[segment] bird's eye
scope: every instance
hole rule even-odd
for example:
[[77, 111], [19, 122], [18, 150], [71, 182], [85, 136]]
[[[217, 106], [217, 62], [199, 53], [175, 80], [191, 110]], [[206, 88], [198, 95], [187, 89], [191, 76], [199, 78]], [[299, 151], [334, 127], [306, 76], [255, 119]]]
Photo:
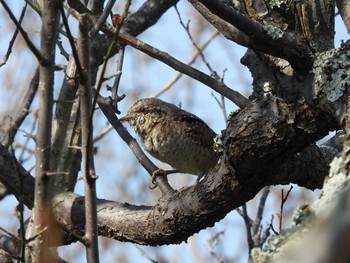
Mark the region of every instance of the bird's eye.
[[145, 121], [144, 117], [142, 116], [138, 116], [138, 120], [139, 124], [143, 124]]

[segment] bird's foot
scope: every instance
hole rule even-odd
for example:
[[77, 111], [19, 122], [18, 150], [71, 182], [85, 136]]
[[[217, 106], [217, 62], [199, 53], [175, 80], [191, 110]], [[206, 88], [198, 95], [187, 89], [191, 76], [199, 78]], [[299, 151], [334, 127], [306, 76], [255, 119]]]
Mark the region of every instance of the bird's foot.
[[156, 181], [158, 177], [165, 177], [170, 174], [174, 173], [178, 173], [180, 171], [176, 170], [169, 170], [157, 169], [154, 173], [153, 171], [152, 178], [152, 182], [153, 186], [149, 188], [152, 189], [153, 189], [157, 187], [157, 183]]

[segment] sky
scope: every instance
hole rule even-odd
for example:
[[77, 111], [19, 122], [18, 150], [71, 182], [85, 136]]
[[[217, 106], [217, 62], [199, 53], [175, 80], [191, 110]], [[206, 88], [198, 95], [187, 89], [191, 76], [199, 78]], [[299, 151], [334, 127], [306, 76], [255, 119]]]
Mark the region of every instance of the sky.
[[[218, 239], [218, 244], [214, 249], [219, 255], [237, 262], [247, 262], [245, 235], [243, 220], [233, 211], [213, 227], [203, 230], [179, 245], [162, 246], [156, 248], [144, 246], [138, 247], [132, 244], [101, 238], [100, 242], [106, 246], [101, 253], [101, 262], [121, 262], [121, 256], [127, 254], [131, 262], [150, 262], [140, 251], [140, 248], [152, 258], [162, 258], [169, 262], [216, 262], [215, 257], [210, 254], [209, 240], [216, 234], [223, 232]], [[99, 179], [97, 183], [97, 194], [99, 198], [151, 205], [155, 203], [159, 193], [148, 189], [150, 179], [144, 170], [135, 168], [138, 162], [114, 131], [110, 133], [97, 143], [96, 168]], [[127, 46], [120, 91], [128, 96], [120, 104], [120, 109], [124, 114], [137, 98], [148, 97], [158, 92], [176, 73], [173, 69], [155, 60]], [[226, 127], [222, 111], [215, 100], [209, 87], [183, 76], [170, 91], [159, 97], [180, 106], [205, 120], [218, 134]], [[5, 114], [12, 114], [17, 109], [9, 107], [21, 99], [37, 64], [33, 55], [24, 48], [25, 44], [20, 37], [6, 66], [0, 67], [0, 118]], [[249, 71], [239, 61], [246, 49], [228, 41], [220, 36], [215, 38], [204, 53], [208, 61], [220, 76], [225, 72], [225, 84], [246, 95], [250, 93], [252, 80]], [[143, 41], [173, 56], [183, 62], [187, 62], [193, 54], [194, 49], [180, 23], [174, 8], [171, 8], [155, 26], [138, 36]], [[199, 44], [204, 43], [212, 33], [209, 24], [191, 15], [193, 10], [187, 1], [180, 1], [178, 8], [185, 24], [191, 16], [190, 28]], [[16, 217], [12, 214], [17, 203], [12, 196], [0, 202], [0, 227], [11, 228], [16, 234]], [[8, 17], [0, 5], [0, 28], [2, 32], [0, 51], [0, 59], [5, 53], [14, 28], [8, 21]], [[85, 252], [80, 243], [58, 249], [61, 256], [71, 262], [84, 262]], [[25, 20], [24, 27], [35, 44], [39, 47], [40, 19], [32, 15], [30, 20]], [[276, 204], [281, 186], [276, 186], [273, 190], [272, 198], [268, 199], [267, 207], [264, 218], [266, 222], [270, 220], [271, 215], [277, 213]], [[176, 189], [194, 182], [195, 177], [188, 175], [175, 175], [169, 180]], [[336, 36], [335, 45], [339, 46], [341, 41], [349, 38], [338, 15], [336, 22]], [[97, 112], [95, 118], [95, 134], [99, 134], [106, 126], [106, 121], [101, 113]], [[305, 195], [305, 199], [317, 196], [320, 193], [303, 193], [296, 188], [291, 194], [301, 198]], [[22, 5], [21, 1], [7, 1], [18, 17]], [[58, 73], [55, 80], [55, 97], [57, 95], [63, 76]], [[227, 114], [238, 108], [226, 100]], [[110, 60], [109, 74], [114, 73], [116, 58]], [[76, 193], [83, 194], [83, 182], [79, 181], [76, 188]], [[250, 214], [253, 214], [257, 198], [248, 204]], [[203, 63], [197, 62], [195, 67], [207, 73], [207, 69]], [[23, 126], [30, 131], [31, 115]], [[57, 63], [65, 63], [65, 59], [57, 53]], [[26, 138], [22, 131], [16, 138], [23, 142]], [[286, 211], [291, 211], [294, 204], [286, 204]], [[140, 1], [134, 1], [133, 11], [140, 5]], [[122, 2], [113, 10], [120, 13]], [[31, 168], [33, 161], [25, 164], [27, 169]], [[205, 27], [204, 34], [195, 34]], [[103, 89], [103, 95], [109, 95], [107, 91]], [[106, 84], [112, 85], [113, 79]], [[69, 45], [64, 45], [69, 51]], [[127, 125], [128, 131], [133, 131]], [[72, 28], [74, 34], [77, 30]], [[165, 167], [156, 161], [161, 167]], [[36, 100], [33, 107], [37, 105]]]

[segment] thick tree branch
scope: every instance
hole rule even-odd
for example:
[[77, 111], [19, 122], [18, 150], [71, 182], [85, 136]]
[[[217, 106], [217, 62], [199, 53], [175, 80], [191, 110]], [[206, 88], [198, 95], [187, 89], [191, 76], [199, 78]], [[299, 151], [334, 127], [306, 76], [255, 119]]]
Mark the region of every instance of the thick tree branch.
[[215, 15], [228, 22], [247, 36], [256, 44], [254, 48], [257, 50], [274, 56], [283, 58], [291, 63], [292, 67], [302, 72], [307, 72], [311, 67], [313, 63], [313, 58], [309, 49], [306, 43], [296, 35], [289, 32], [286, 32], [272, 25], [262, 25], [252, 20], [247, 16], [227, 5], [224, 1], [198, 0], [190, 0], [191, 3], [196, 4], [199, 2], [203, 4], [207, 9]]
[[[180, 243], [192, 235], [207, 227], [213, 226], [218, 221], [222, 219], [227, 213], [240, 206], [252, 198], [266, 185], [272, 183], [272, 177], [274, 184], [278, 184], [282, 175], [271, 169], [271, 178], [261, 179], [261, 174], [246, 177], [242, 174], [238, 176], [234, 172], [226, 167], [230, 166], [221, 158], [221, 164], [202, 181], [197, 185], [182, 189], [170, 196], [161, 198], [155, 206], [136, 206], [103, 200], [98, 200], [98, 216], [99, 234], [122, 241], [128, 241], [141, 244], [150, 245], [173, 244]], [[83, 227], [85, 223], [84, 214], [84, 197], [71, 193], [66, 193], [56, 197], [53, 203], [55, 210], [56, 218], [70, 229], [83, 235]], [[322, 156], [318, 154], [319, 158], [301, 165], [295, 164], [297, 171], [293, 174], [296, 178], [288, 178], [293, 181], [301, 181], [299, 177], [304, 173], [306, 168], [313, 177], [319, 181], [318, 186], [321, 187], [323, 178], [328, 175], [328, 167], [321, 172], [315, 173], [312, 167], [318, 162], [322, 162]], [[286, 162], [293, 161], [285, 159]]]
[[196, 10], [210, 23], [222, 34], [228, 39], [233, 41], [240, 45], [250, 48], [254, 48], [256, 43], [249, 37], [232, 25], [218, 16], [209, 11], [209, 9], [204, 5], [198, 1], [193, 0], [189, 0], [189, 1]]
[[[188, 237], [206, 227], [211, 226], [232, 210], [240, 206], [255, 196], [264, 185], [295, 183], [313, 189], [321, 187], [324, 177], [328, 175], [328, 167], [316, 146], [310, 146], [300, 153], [282, 161], [282, 166], [271, 166], [268, 176], [260, 173], [247, 175], [243, 172], [235, 175], [235, 171], [229, 169], [230, 165], [223, 158], [216, 170], [207, 175], [199, 184], [186, 188], [167, 196], [163, 196], [154, 207], [135, 206], [104, 200], [98, 200], [98, 216], [99, 234], [120, 240], [134, 242], [142, 244], [155, 245], [174, 243], [179, 243]], [[53, 206], [58, 220], [76, 233], [84, 234], [85, 219], [84, 198], [72, 193], [64, 193], [55, 198]], [[0, 167], [7, 167], [10, 158], [5, 148], [0, 156], [4, 161]], [[17, 178], [17, 174], [13, 173], [11, 178], [6, 177], [6, 182], [9, 183]], [[0, 179], [5, 175], [0, 169]], [[30, 188], [25, 188], [24, 193], [30, 192]], [[288, 152], [292, 149], [285, 148], [284, 151]], [[35, 179], [28, 177], [29, 182]], [[253, 156], [252, 163], [257, 159]], [[10, 160], [13, 166], [14, 159]], [[255, 142], [245, 142], [249, 144]]]
[[[9, 191], [19, 200], [17, 201], [24, 203], [29, 209], [33, 208], [34, 201], [34, 197], [35, 179], [23, 167], [16, 159], [16, 158], [9, 153], [6, 147], [0, 144], [0, 182], [4, 184]], [[23, 192], [20, 191], [21, 187], [21, 183], [23, 183]]]
[[[342, 83], [332, 81], [329, 77], [339, 71], [348, 69], [344, 64], [339, 64], [339, 61], [347, 62], [347, 45], [345, 45], [329, 59], [322, 59], [323, 70], [319, 71], [321, 75], [316, 77], [315, 85], [317, 89], [314, 93], [319, 99], [300, 100], [294, 105], [286, 102], [269, 94], [265, 94], [265, 99], [253, 101], [251, 105], [231, 116], [227, 129], [223, 134], [224, 155], [216, 168], [197, 184], [161, 198], [155, 206], [151, 207], [126, 205], [104, 200], [98, 201], [98, 215], [99, 233], [120, 240], [152, 245], [179, 243], [191, 235], [206, 227], [211, 226], [233, 209], [237, 208], [257, 194], [260, 189], [267, 185], [294, 183], [313, 189], [321, 187], [323, 180], [328, 174], [328, 165], [319, 150], [316, 146], [307, 146], [333, 129], [337, 129], [342, 121], [347, 100], [347, 92], [345, 86], [341, 94], [336, 91], [337, 97], [331, 96], [334, 92], [329, 85], [338, 86]], [[84, 198], [68, 193], [57, 197], [54, 202], [55, 211], [58, 220], [72, 230], [82, 234], [85, 225], [84, 206]], [[7, 155], [2, 166], [6, 167]], [[15, 179], [7, 178], [7, 184]], [[320, 85], [323, 79], [325, 85]], [[334, 107], [334, 100], [338, 106]], [[346, 77], [343, 82], [347, 83]]]
[[148, 28], [154, 25], [165, 12], [170, 8], [178, 3], [179, 0], [148, 0], [134, 13], [129, 16], [123, 24], [123, 31], [132, 35], [136, 36], [143, 32]]

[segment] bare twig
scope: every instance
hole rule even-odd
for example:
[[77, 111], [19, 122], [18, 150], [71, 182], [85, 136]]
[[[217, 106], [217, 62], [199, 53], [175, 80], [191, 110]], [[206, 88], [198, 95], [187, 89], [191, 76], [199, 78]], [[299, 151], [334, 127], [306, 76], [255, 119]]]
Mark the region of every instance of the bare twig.
[[[0, 63], [0, 67], [1, 67], [6, 64], [7, 60], [8, 60], [10, 55], [12, 51], [13, 46], [19, 32], [19, 30], [20, 29], [16, 28], [12, 38], [11, 39], [9, 43], [9, 45], [7, 51], [4, 56], [2, 61]], [[19, 18], [18, 23], [21, 24], [24, 17], [24, 15], [26, 11], [27, 5], [27, 3], [25, 3], [23, 7]]]
[[48, 231], [44, 231], [53, 220], [50, 210], [50, 203], [51, 197], [50, 195], [49, 180], [47, 173], [51, 171], [50, 161], [51, 149], [51, 134], [52, 120], [53, 98], [53, 92], [55, 61], [55, 51], [57, 36], [57, 31], [59, 20], [59, 8], [56, 0], [46, 0], [43, 9], [41, 36], [41, 49], [39, 53], [42, 57], [41, 62], [46, 60], [46, 63], [40, 63], [39, 105], [40, 109], [38, 117], [38, 128], [36, 140], [36, 167], [35, 190], [34, 223], [31, 230], [34, 230], [32, 237], [37, 236], [34, 241], [34, 248], [31, 254], [34, 262], [49, 262], [51, 256], [48, 248], [49, 238]]
[[[146, 170], [150, 175], [154, 174], [159, 168], [151, 162], [151, 161], [144, 153], [141, 148], [136, 141], [128, 132], [121, 123], [115, 115], [111, 100], [105, 99], [99, 96], [98, 103], [99, 106], [111, 125], [112, 125], [119, 135], [130, 148], [140, 163]], [[156, 176], [156, 183], [159, 188], [164, 195], [170, 195], [174, 193], [173, 188], [169, 184], [165, 176]]]
[[[97, 91], [95, 94], [93, 102], [93, 109], [95, 108], [100, 90], [102, 86], [102, 84], [105, 80], [105, 74], [107, 66], [107, 63], [109, 59], [112, 55], [114, 50], [118, 43], [118, 39], [120, 34], [120, 30], [123, 23], [129, 12], [129, 9], [131, 4], [131, 0], [128, 0], [125, 5], [125, 7], [122, 15], [120, 19], [121, 20], [119, 24], [117, 24], [117, 27], [112, 41], [107, 51], [102, 67], [101, 73], [99, 78], [98, 81], [96, 89]], [[119, 84], [119, 80], [117, 75], [117, 78], [113, 86], [112, 93], [115, 97], [116, 101], [113, 101], [114, 107], [117, 113], [117, 102], [123, 98], [118, 97], [117, 92], [117, 88]], [[120, 66], [120, 70], [121, 70], [123, 63], [123, 55], [119, 58], [118, 67]]]
[[249, 216], [247, 212], [247, 205], [245, 204], [243, 205], [242, 206], [242, 210], [238, 210], [237, 208], [237, 211], [242, 217], [244, 221], [246, 229], [247, 239], [249, 251], [251, 251], [254, 247], [254, 243], [252, 237], [251, 229], [252, 225], [252, 221]]
[[59, 5], [63, 23], [65, 27], [70, 45], [72, 49], [73, 56], [75, 59], [76, 66], [79, 74], [79, 77], [82, 79], [80, 80], [84, 82], [87, 81], [82, 78], [86, 77], [83, 71], [82, 67], [78, 58], [78, 52], [75, 46], [74, 39], [71, 33], [69, 25], [64, 11], [63, 3], [60, 0]]
[[260, 201], [258, 207], [256, 218], [253, 225], [253, 233], [257, 233], [257, 230], [262, 221], [263, 213], [265, 206], [268, 194], [270, 193], [270, 187], [268, 186], [263, 189], [262, 194], [260, 198]]
[[281, 233], [283, 220], [283, 211], [284, 205], [286, 202], [292, 189], [293, 189], [293, 188], [292, 184], [286, 195], [284, 197], [284, 189], [281, 190], [281, 196], [280, 213], [278, 214], [279, 220], [279, 233]]
[[270, 187], [268, 186], [263, 189], [260, 199], [257, 212], [256, 217], [252, 225], [253, 238], [255, 245], [261, 247], [266, 240], [268, 236], [269, 232], [269, 227], [266, 228], [264, 232], [263, 236], [261, 236], [262, 226], [261, 227], [261, 222], [263, 217], [263, 213], [268, 195], [270, 192]]
[[263, 211], [265, 207], [266, 199], [268, 195], [269, 191], [269, 187], [265, 187], [262, 193], [260, 200], [256, 217], [254, 221], [248, 216], [247, 207], [246, 203], [242, 207], [242, 209], [236, 209], [236, 210], [242, 217], [244, 221], [246, 229], [247, 236], [247, 240], [249, 252], [249, 257], [251, 261], [251, 257], [250, 253], [254, 247], [260, 247], [260, 249], [266, 240], [269, 234], [270, 229], [272, 226], [272, 221], [270, 225], [270, 226], [266, 228], [262, 236], [262, 232], [263, 228], [261, 224], [262, 217]]
[[113, 103], [116, 111], [116, 113], [120, 114], [119, 110], [118, 109], [118, 102], [120, 102], [125, 96], [126, 95], [119, 96], [118, 93], [119, 85], [122, 73], [123, 62], [124, 62], [125, 49], [124, 47], [120, 49], [119, 54], [119, 59], [118, 61], [116, 75], [114, 83], [112, 87], [111, 87]]
[[231, 89], [224, 84], [212, 77], [200, 71], [185, 64], [166, 53], [155, 48], [129, 34], [122, 32], [121, 31], [119, 35], [121, 40], [133, 47], [164, 63], [178, 71], [183, 73], [193, 78], [206, 85], [235, 103], [238, 107], [243, 108], [247, 106], [250, 101], [238, 92]]
[[94, 138], [94, 143], [95, 143], [103, 138], [106, 134], [110, 132], [113, 128], [111, 125], [109, 125], [103, 129], [100, 134], [95, 137]]
[[[168, 65], [176, 70], [185, 74], [210, 87], [214, 90], [227, 98], [236, 104], [238, 107], [243, 108], [248, 105], [250, 101], [238, 92], [231, 89], [224, 84], [198, 70], [191, 67], [179, 61], [172, 57], [168, 54], [157, 49], [145, 43], [128, 33], [123, 31], [118, 33], [118, 38], [127, 44], [151, 56]], [[105, 62], [101, 71], [101, 76], [98, 81], [97, 88], [98, 92], [104, 80], [105, 66]], [[92, 23], [94, 20], [89, 11], [77, 2], [78, 8], [81, 10], [78, 12], [89, 14]], [[113, 54], [113, 50], [115, 46], [112, 41], [110, 46], [105, 57], [109, 57]], [[116, 30], [111, 26], [107, 26], [103, 28], [110, 33], [117, 34], [114, 32], [118, 31], [118, 27]]]
[[62, 44], [62, 41], [58, 40], [57, 43], [57, 45], [60, 50], [60, 54], [65, 57], [66, 60], [69, 61], [69, 55], [64, 48]]
[[222, 111], [225, 123], [227, 124], [227, 113], [225, 101], [225, 97], [222, 95], [220, 95], [220, 100], [216, 97], [214, 93], [212, 92], [211, 94], [213, 98], [214, 98], [221, 110]]
[[87, 262], [95, 263], [99, 262], [98, 245], [97, 219], [96, 188], [96, 181], [97, 177], [95, 173], [94, 161], [93, 144], [92, 135], [93, 137], [93, 128], [92, 121], [90, 117], [93, 111], [92, 104], [92, 94], [90, 76], [90, 52], [89, 25], [85, 15], [81, 15], [79, 22], [78, 52], [79, 60], [81, 64], [84, 76], [80, 74], [79, 92], [81, 107], [82, 146], [84, 184], [85, 186], [85, 196], [86, 200], [85, 205], [86, 227], [86, 232], [84, 238], [86, 240]]
[[40, 5], [39, 5], [38, 1], [26, 0], [25, 1], [41, 18], [42, 14], [42, 13], [40, 9]]
[[270, 228], [275, 235], [279, 235], [279, 234], [275, 229], [273, 225], [274, 216], [272, 215], [271, 214], [270, 227]]
[[[157, 97], [159, 96], [171, 88], [180, 78], [183, 74], [184, 73], [179, 72], [159, 91], [154, 95], [151, 97]], [[215, 31], [203, 45], [199, 48], [202, 53], [203, 51], [215, 37], [219, 35], [219, 31]], [[200, 52], [198, 50], [192, 57], [187, 64], [189, 66], [193, 64], [198, 56], [200, 55]]]
[[[34, 115], [34, 119], [32, 123], [32, 126], [30, 132], [29, 131], [30, 136], [26, 135], [27, 138], [26, 139], [24, 143], [21, 151], [18, 158], [19, 163], [20, 163], [24, 164], [22, 163], [26, 160], [23, 157], [25, 152], [31, 152], [28, 147], [28, 145], [31, 139], [33, 139], [35, 142], [35, 137], [31, 135], [34, 133], [36, 126], [38, 118], [38, 115], [36, 114], [32, 114]], [[33, 154], [35, 154], [34, 150], [32, 153]]]
[[212, 69], [205, 57], [202, 51], [198, 46], [194, 40], [190, 32], [189, 27], [189, 20], [186, 26], [184, 23], [183, 23], [181, 15], [178, 10], [176, 5], [174, 6], [180, 22], [181, 26], [183, 27], [192, 43], [195, 48], [200, 56], [202, 60], [209, 70], [211, 74], [211, 76], [218, 80], [219, 80], [219, 77], [216, 71]]
[[216, 258], [218, 262], [222, 263], [225, 262], [223, 258], [215, 251], [215, 247], [219, 241], [218, 241], [220, 236], [223, 235], [224, 235], [224, 231], [220, 231], [217, 233], [208, 240], [208, 250], [211, 255], [215, 258]]
[[39, 68], [37, 68], [33, 77], [31, 81], [27, 92], [21, 104], [22, 105], [22, 109], [20, 109], [17, 113], [14, 121], [7, 131], [7, 137], [5, 143], [4, 141], [4, 146], [7, 147], [12, 143], [17, 132], [17, 130], [21, 125], [25, 119], [29, 112], [29, 110], [33, 100], [38, 88], [39, 82]]
[[5, 2], [4, 0], [0, 0], [1, 3], [9, 15], [11, 19], [15, 24], [17, 28], [22, 35], [30, 50], [31, 50], [38, 60], [40, 64], [44, 64], [49, 63], [49, 60], [36, 48], [34, 44], [29, 38], [27, 34], [15, 17], [11, 10]]
[[117, 1], [115, 0], [109, 0], [104, 9], [104, 10], [97, 21], [94, 25], [92, 29], [90, 30], [89, 34], [91, 38], [95, 37], [96, 34], [101, 28], [105, 22], [112, 9], [114, 4]]
[[[14, 163], [12, 164], [16, 167], [16, 171], [19, 176], [19, 191], [20, 193], [18, 199], [19, 203], [17, 206], [17, 211], [19, 212], [19, 216], [18, 218], [20, 225], [19, 234], [20, 238], [18, 238], [20, 241], [20, 253], [21, 261], [25, 263], [25, 249], [27, 242], [25, 234], [25, 230], [24, 209], [24, 202], [25, 198], [24, 189], [24, 176], [20, 168], [19, 163], [12, 162]], [[14, 150], [11, 144], [10, 153], [11, 154], [13, 159], [11, 160], [16, 160], [16, 158], [14, 154]]]
[[146, 258], [146, 259], [152, 263], [157, 263], [160, 261], [155, 260], [147, 253], [138, 245], [135, 245], [134, 243], [134, 247], [139, 251], [142, 256]]

